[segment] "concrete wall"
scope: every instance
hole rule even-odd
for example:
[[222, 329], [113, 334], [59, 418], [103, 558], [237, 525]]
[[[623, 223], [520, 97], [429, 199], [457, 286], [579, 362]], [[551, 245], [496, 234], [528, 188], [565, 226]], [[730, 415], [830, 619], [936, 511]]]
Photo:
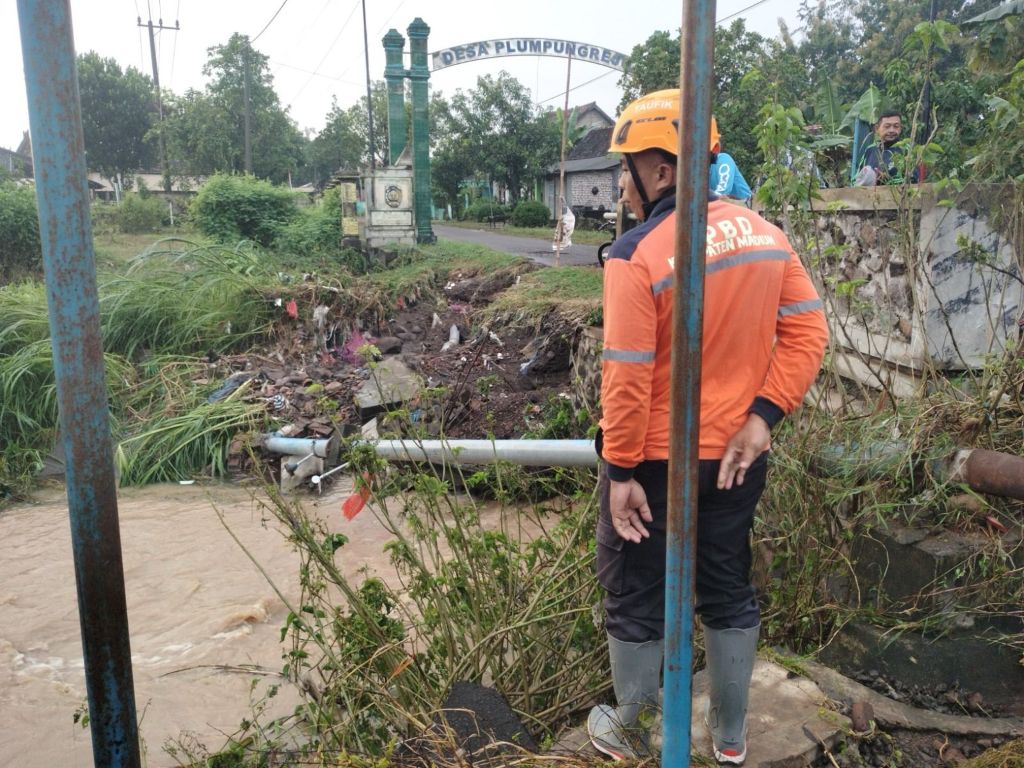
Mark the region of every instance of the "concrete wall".
[[[603, 207], [608, 211], [614, 211], [617, 198], [616, 184], [611, 170], [568, 173], [565, 179], [570, 192], [566, 196], [572, 207], [591, 208], [595, 209]], [[597, 194], [592, 193], [596, 187]]]
[[815, 230], [801, 250], [822, 293], [834, 338], [842, 347], [868, 357], [917, 371], [931, 364], [940, 371], [976, 368], [1004, 350], [1008, 338], [1016, 338], [1024, 304], [1021, 204], [1010, 199], [1004, 186], [970, 186], [953, 199], [944, 199], [933, 184], [906, 189], [895, 187], [820, 190], [821, 199], [813, 201]]

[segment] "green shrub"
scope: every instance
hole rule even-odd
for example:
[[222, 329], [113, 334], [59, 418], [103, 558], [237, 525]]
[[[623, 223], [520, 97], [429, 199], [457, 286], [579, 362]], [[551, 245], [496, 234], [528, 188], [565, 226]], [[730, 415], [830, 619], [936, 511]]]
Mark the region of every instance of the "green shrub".
[[146, 194], [140, 193], [126, 193], [117, 209], [116, 218], [117, 229], [122, 233], [131, 234], [151, 232], [159, 229], [164, 222], [166, 209], [166, 205], [160, 198]]
[[519, 227], [544, 227], [548, 225], [550, 217], [549, 211], [546, 205], [538, 201], [522, 201], [514, 208], [511, 218], [512, 224]]
[[27, 272], [42, 272], [42, 258], [35, 192], [34, 187], [17, 185], [12, 182], [2, 182], [0, 186], [0, 281], [15, 274]]
[[244, 239], [252, 240], [264, 246], [272, 245], [281, 234], [286, 225], [296, 217], [295, 192], [248, 176], [216, 174], [204, 185], [191, 206], [191, 217], [201, 232], [222, 242], [231, 243]]
[[119, 230], [119, 223], [118, 218], [119, 212], [119, 208], [116, 204], [100, 200], [94, 200], [90, 206], [93, 235], [112, 235]]
[[303, 255], [312, 255], [336, 252], [341, 249], [342, 231], [342, 209], [339, 189], [335, 188], [327, 191], [316, 205], [299, 209], [293, 219], [281, 229], [275, 244], [278, 249], [288, 253]]
[[487, 199], [482, 199], [476, 201], [467, 208], [463, 215], [463, 219], [478, 221], [487, 221], [493, 219], [503, 220], [508, 218], [508, 208], [493, 200]]

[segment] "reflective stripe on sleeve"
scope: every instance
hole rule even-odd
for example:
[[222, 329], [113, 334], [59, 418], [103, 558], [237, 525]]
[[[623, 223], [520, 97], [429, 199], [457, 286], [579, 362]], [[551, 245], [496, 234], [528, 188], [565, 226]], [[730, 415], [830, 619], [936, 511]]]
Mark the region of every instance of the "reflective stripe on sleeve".
[[672, 286], [674, 279], [673, 273], [668, 275], [652, 285], [652, 294], [655, 296]]
[[656, 355], [655, 351], [637, 351], [608, 349], [604, 349], [602, 359], [608, 361], [632, 363], [647, 363], [654, 362]]
[[815, 299], [779, 306], [778, 315], [781, 319], [781, 317], [823, 309], [823, 302], [819, 299]]
[[790, 253], [782, 250], [760, 250], [736, 254], [708, 263], [706, 267], [706, 274], [711, 274], [732, 267], [762, 261], [790, 261]]

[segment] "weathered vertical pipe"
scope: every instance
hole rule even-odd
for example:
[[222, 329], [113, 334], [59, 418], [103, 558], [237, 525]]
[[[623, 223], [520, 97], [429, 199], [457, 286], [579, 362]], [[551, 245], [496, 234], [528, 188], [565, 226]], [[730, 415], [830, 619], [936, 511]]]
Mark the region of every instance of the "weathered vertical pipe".
[[680, 80], [681, 85], [674, 276], [673, 341], [671, 377], [670, 434], [666, 579], [666, 608], [664, 724], [661, 765], [689, 767], [692, 680], [693, 602], [695, 579], [701, 371], [705, 251], [708, 194], [709, 150], [715, 7], [715, 0], [682, 0]]
[[95, 766], [137, 768], [140, 762], [112, 452], [111, 448], [84, 149], [69, 0], [17, 0], [26, 83], [56, 385], [66, 465], [67, 487], [94, 761]]

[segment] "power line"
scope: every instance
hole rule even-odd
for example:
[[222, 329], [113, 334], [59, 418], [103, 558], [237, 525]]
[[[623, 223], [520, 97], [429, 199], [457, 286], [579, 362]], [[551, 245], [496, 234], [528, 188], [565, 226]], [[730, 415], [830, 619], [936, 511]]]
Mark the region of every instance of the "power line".
[[270, 62], [274, 67], [281, 67], [289, 69], [313, 76], [350, 85], [361, 85], [361, 83], [354, 81], [343, 80], [341, 75], [337, 76], [325, 74], [296, 66], [277, 60], [271, 59]]
[[[296, 94], [289, 101], [287, 105], [289, 107], [295, 102], [311, 81], [313, 77], [319, 75], [321, 67], [330, 54], [348, 25], [357, 9], [359, 8], [361, 0], [356, 0], [349, 14], [338, 33], [328, 48], [315, 69], [310, 75]], [[341, 73], [344, 75], [347, 69]], [[341, 76], [339, 75], [339, 81]]]
[[[176, 49], [177, 37], [175, 34], [172, 50], [172, 57], [171, 68], [168, 87], [173, 87], [174, 67], [176, 56]], [[178, 26], [180, 18], [180, 4], [181, 0], [178, 0], [176, 8], [175, 18], [176, 26]]]
[[[138, 29], [140, 57], [140, 71], [143, 71], [145, 67], [145, 61], [141, 25]], [[141, 15], [138, 4], [138, 0], [135, 0], [135, 4], [138, 20], [141, 21]]]
[[290, 0], [283, 0], [282, 4], [278, 8], [277, 10], [263, 28], [250, 42], [255, 43], [263, 33], [267, 30]]
[[[597, 81], [610, 75], [618, 70], [610, 70], [593, 78], [568, 89], [568, 92], [571, 92]], [[563, 97], [567, 92], [564, 90], [557, 94], [541, 101], [536, 102], [537, 105], [543, 104], [554, 99]]]
[[375, 34], [379, 35], [380, 33], [394, 17], [401, 8], [405, 5], [406, 0], [401, 0], [401, 1], [384, 23], [380, 26]]
[[752, 9], [770, 1], [771, 0], [757, 0], [757, 1], [739, 11], [728, 15], [717, 20], [716, 25], [743, 14]]

